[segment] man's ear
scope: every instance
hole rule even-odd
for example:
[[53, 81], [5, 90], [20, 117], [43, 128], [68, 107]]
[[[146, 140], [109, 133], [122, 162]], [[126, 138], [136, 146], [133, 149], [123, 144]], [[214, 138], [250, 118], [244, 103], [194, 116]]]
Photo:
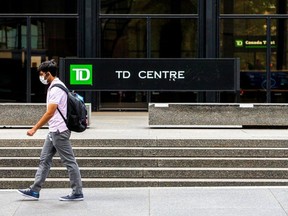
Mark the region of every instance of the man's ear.
[[44, 77], [46, 78], [50, 75], [52, 74], [48, 71], [49, 72], [46, 72]]

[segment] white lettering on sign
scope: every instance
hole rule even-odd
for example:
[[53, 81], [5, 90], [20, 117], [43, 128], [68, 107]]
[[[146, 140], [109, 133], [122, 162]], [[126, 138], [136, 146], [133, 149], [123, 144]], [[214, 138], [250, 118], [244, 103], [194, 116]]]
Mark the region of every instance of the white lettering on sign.
[[76, 72], [76, 80], [79, 81], [86, 81], [90, 79], [90, 73], [89, 69], [83, 68], [81, 68], [77, 69], [79, 68], [76, 69], [76, 68], [72, 70]]
[[169, 79], [169, 81], [175, 81], [177, 79], [185, 79], [184, 75], [185, 71], [141, 71], [138, 73], [138, 77], [141, 79]]
[[[141, 79], [167, 79], [170, 81], [175, 81], [178, 79], [185, 79], [185, 75], [184, 77], [185, 71], [147, 71], [143, 70], [138, 73], [138, 77]], [[114, 72], [117, 74], [117, 79], [129, 79], [131, 76], [131, 72], [127, 71], [122, 71], [118, 70]]]
[[259, 41], [250, 41], [248, 40], [244, 43], [247, 45], [262, 45], [262, 41], [258, 40]]
[[120, 78], [126, 79], [130, 78], [131, 75], [129, 71], [115, 71], [118, 75], [118, 79], [122, 79]]
[[[267, 45], [267, 41], [265, 40], [263, 40], [259, 41], [261, 40], [254, 41], [246, 40], [245, 43], [247, 45]], [[270, 43], [271, 45], [275, 45], [276, 43], [276, 42], [272, 40]]]

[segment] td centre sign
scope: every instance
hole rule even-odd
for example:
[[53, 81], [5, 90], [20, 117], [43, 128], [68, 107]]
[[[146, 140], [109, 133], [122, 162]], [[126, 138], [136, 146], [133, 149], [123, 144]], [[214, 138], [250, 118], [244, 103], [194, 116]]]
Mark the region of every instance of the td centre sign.
[[125, 90], [126, 91], [193, 91], [235, 91], [239, 90], [239, 78], [240, 74], [239, 59], [234, 59], [230, 58], [224, 59], [138, 59], [129, 59], [85, 58], [62, 58], [60, 61], [60, 74], [69, 89], [80, 90], [103, 91]]

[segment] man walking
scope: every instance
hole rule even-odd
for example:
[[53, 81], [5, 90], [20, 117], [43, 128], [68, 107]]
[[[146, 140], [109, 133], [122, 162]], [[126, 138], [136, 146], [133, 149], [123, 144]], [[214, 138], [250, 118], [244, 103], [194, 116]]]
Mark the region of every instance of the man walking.
[[47, 91], [47, 110], [36, 124], [26, 132], [28, 136], [33, 136], [39, 128], [48, 123], [49, 131], [45, 140], [41, 153], [39, 166], [36, 173], [34, 183], [29, 188], [17, 190], [19, 193], [27, 197], [38, 200], [40, 195], [40, 191], [49, 173], [51, 167], [53, 156], [58, 152], [62, 162], [67, 168], [69, 175], [70, 183], [72, 190], [71, 194], [58, 198], [62, 201], [77, 201], [84, 200], [81, 177], [79, 168], [75, 158], [69, 138], [70, 138], [71, 132], [67, 127], [65, 122], [57, 109], [58, 108], [64, 116], [67, 116], [67, 94], [61, 89], [57, 87], [51, 88], [54, 84], [58, 83], [65, 86], [63, 82], [57, 77], [57, 63], [53, 60], [43, 62], [38, 68], [40, 81], [45, 85], [50, 84], [50, 85]]

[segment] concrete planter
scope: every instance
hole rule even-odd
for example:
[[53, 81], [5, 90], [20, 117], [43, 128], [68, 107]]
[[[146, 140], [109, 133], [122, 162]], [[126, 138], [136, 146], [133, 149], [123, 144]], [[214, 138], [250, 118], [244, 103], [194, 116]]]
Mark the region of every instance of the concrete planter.
[[189, 104], [173, 103], [166, 104], [160, 103], [151, 103], [149, 106], [149, 124], [151, 127], [156, 126], [175, 126], [179, 127], [200, 126], [268, 126], [288, 126], [288, 104], [243, 104], [235, 103], [231, 104], [225, 103], [187, 103]]
[[[34, 125], [41, 117], [45, 112], [46, 110], [46, 104], [44, 103], [1, 103], [0, 106], [0, 116], [1, 114], [0, 123], [0, 127], [30, 127]], [[88, 111], [88, 122], [90, 125], [91, 113], [91, 104], [86, 104]]]

